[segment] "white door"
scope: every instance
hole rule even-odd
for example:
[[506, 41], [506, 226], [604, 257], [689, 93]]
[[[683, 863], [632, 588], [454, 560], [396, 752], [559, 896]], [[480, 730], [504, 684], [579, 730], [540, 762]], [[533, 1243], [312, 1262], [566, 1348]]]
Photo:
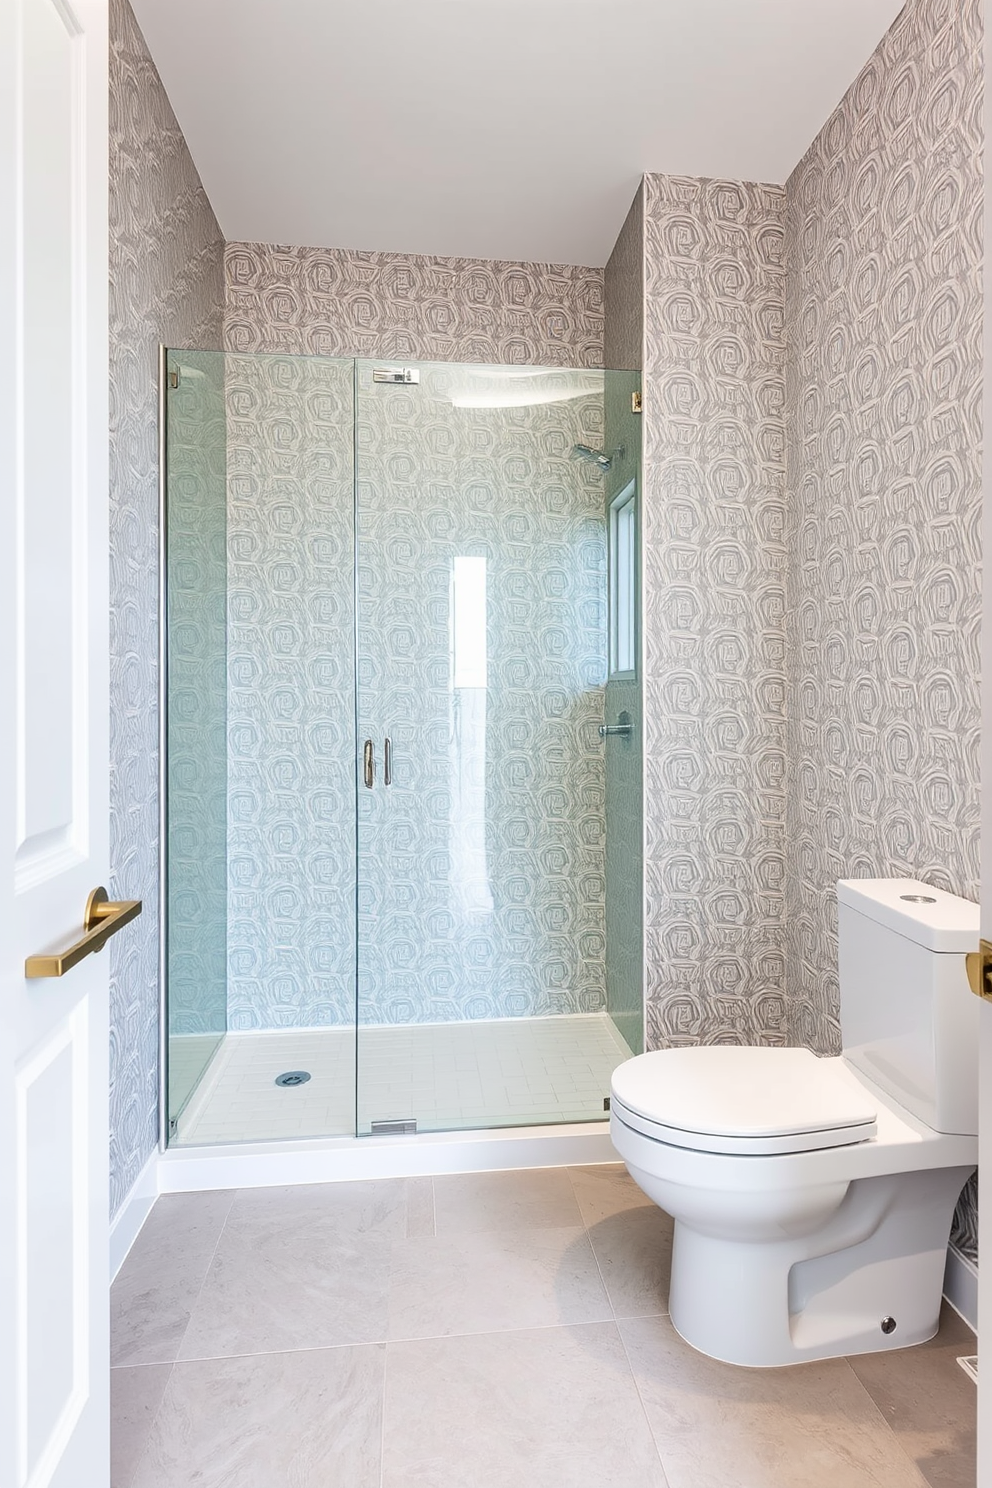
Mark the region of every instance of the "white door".
[[[983, 1173], [983, 1158], [992, 1158], [992, 1004], [983, 1003], [980, 1012], [979, 1058], [980, 1101], [979, 1114], [979, 1268], [978, 1297], [979, 1357], [978, 1417], [978, 1488], [992, 1488], [992, 1169]], [[983, 584], [981, 750], [982, 797], [981, 925], [983, 938], [992, 942], [992, 457], [992, 274], [986, 265], [984, 287], [984, 410], [985, 448], [983, 452], [984, 507], [982, 532], [984, 553]], [[984, 159], [985, 185], [985, 243], [992, 246], [992, 162], [987, 148]], [[992, 141], [992, 89], [986, 81], [984, 108], [985, 138]], [[986, 80], [992, 63], [992, 27], [986, 27], [983, 46]]]
[[87, 894], [108, 878], [107, 279], [107, 0], [0, 0], [0, 1484], [16, 1488], [105, 1488], [109, 1482], [108, 1367], [108, 954], [90, 956], [60, 979], [25, 979], [25, 959], [79, 938]]

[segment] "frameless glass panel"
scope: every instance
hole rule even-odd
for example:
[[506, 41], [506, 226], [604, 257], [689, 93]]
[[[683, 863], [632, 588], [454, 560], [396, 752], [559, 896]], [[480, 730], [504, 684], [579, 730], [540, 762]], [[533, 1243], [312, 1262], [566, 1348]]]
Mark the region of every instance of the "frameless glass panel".
[[634, 1055], [643, 1051], [643, 783], [640, 537], [640, 416], [634, 412], [634, 395], [640, 388], [640, 374], [624, 371], [605, 372], [606, 443], [614, 453], [604, 480], [605, 505], [610, 517], [611, 639], [611, 669], [605, 692], [606, 727], [616, 730], [605, 737], [606, 891], [606, 998], [609, 1017]]
[[611, 1070], [629, 1052], [606, 1010], [606, 752], [601, 734], [607, 673], [607, 494], [604, 489], [604, 383], [603, 372], [422, 364], [417, 382], [400, 382], [385, 363], [357, 364], [358, 699], [359, 757], [358, 1132], [500, 1126], [603, 1118]]
[[[199, 855], [209, 828], [211, 875], [210, 902], [197, 891], [178, 905], [170, 882], [170, 1018], [179, 1017], [185, 985], [202, 1000], [193, 923], [200, 924], [211, 954], [211, 1026], [223, 1037], [207, 1072], [180, 1114], [176, 1140], [193, 1143], [354, 1134], [355, 859], [354, 724], [353, 362], [347, 360], [230, 353], [214, 362], [221, 378], [216, 396], [218, 463], [209, 491], [180, 493], [173, 411], [203, 358], [179, 352], [179, 388], [169, 394], [170, 783], [181, 766], [172, 730], [184, 713], [176, 695], [187, 642], [210, 652], [211, 703], [190, 716], [183, 737], [189, 780], [185, 805], [170, 785], [170, 841], [179, 829], [180, 811], [196, 826], [190, 850]], [[187, 567], [170, 508], [182, 499], [210, 538], [210, 561]], [[180, 604], [196, 615], [209, 611], [211, 629], [196, 640]], [[174, 973], [181, 957], [190, 965], [185, 984]], [[210, 805], [200, 798], [210, 770]], [[202, 436], [190, 423], [188, 441]]]
[[227, 577], [226, 518], [226, 426], [223, 353], [191, 352], [168, 354], [167, 395], [167, 478], [164, 533], [168, 633], [166, 919], [168, 1108], [173, 1133], [223, 1038], [227, 1025], [226, 976], [227, 874], [226, 603]]

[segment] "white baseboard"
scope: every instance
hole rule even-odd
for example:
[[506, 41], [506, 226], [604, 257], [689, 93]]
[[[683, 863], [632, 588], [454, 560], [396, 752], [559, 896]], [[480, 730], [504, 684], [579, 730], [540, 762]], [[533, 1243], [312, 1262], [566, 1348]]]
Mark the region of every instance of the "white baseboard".
[[944, 1283], [944, 1297], [976, 1333], [978, 1320], [978, 1268], [974, 1261], [963, 1254], [954, 1244], [948, 1246]]
[[610, 1140], [607, 1121], [574, 1125], [380, 1137], [370, 1137], [171, 1148], [159, 1158], [158, 1189], [163, 1193], [242, 1187], [259, 1187], [496, 1170], [607, 1163], [620, 1161]]
[[110, 1281], [113, 1281], [138, 1235], [159, 1193], [159, 1167], [160, 1155], [157, 1147], [149, 1156], [131, 1189], [111, 1223], [109, 1245]]

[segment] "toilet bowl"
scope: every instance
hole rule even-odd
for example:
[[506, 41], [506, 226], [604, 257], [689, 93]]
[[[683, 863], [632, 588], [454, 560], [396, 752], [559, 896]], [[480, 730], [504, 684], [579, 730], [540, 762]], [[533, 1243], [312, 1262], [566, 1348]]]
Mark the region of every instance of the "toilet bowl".
[[691, 1345], [716, 1358], [740, 1365], [770, 1366], [912, 1345], [933, 1336], [937, 1328], [948, 1237], [955, 1203], [977, 1160], [977, 1003], [968, 990], [963, 955], [978, 942], [977, 906], [911, 880], [861, 880], [839, 884], [843, 1054], [823, 1059], [804, 1049], [713, 1046], [656, 1051], [627, 1061], [614, 1072], [611, 1101], [611, 1139], [636, 1183], [676, 1221], [669, 1309], [673, 1325]]

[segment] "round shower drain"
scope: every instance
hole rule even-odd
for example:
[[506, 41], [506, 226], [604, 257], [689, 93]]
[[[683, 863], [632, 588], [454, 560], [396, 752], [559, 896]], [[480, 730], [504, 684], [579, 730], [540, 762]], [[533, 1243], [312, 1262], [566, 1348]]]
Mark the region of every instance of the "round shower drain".
[[274, 1083], [278, 1086], [285, 1087], [290, 1087], [302, 1085], [310, 1080], [311, 1076], [309, 1072], [297, 1070], [285, 1072], [277, 1076]]

